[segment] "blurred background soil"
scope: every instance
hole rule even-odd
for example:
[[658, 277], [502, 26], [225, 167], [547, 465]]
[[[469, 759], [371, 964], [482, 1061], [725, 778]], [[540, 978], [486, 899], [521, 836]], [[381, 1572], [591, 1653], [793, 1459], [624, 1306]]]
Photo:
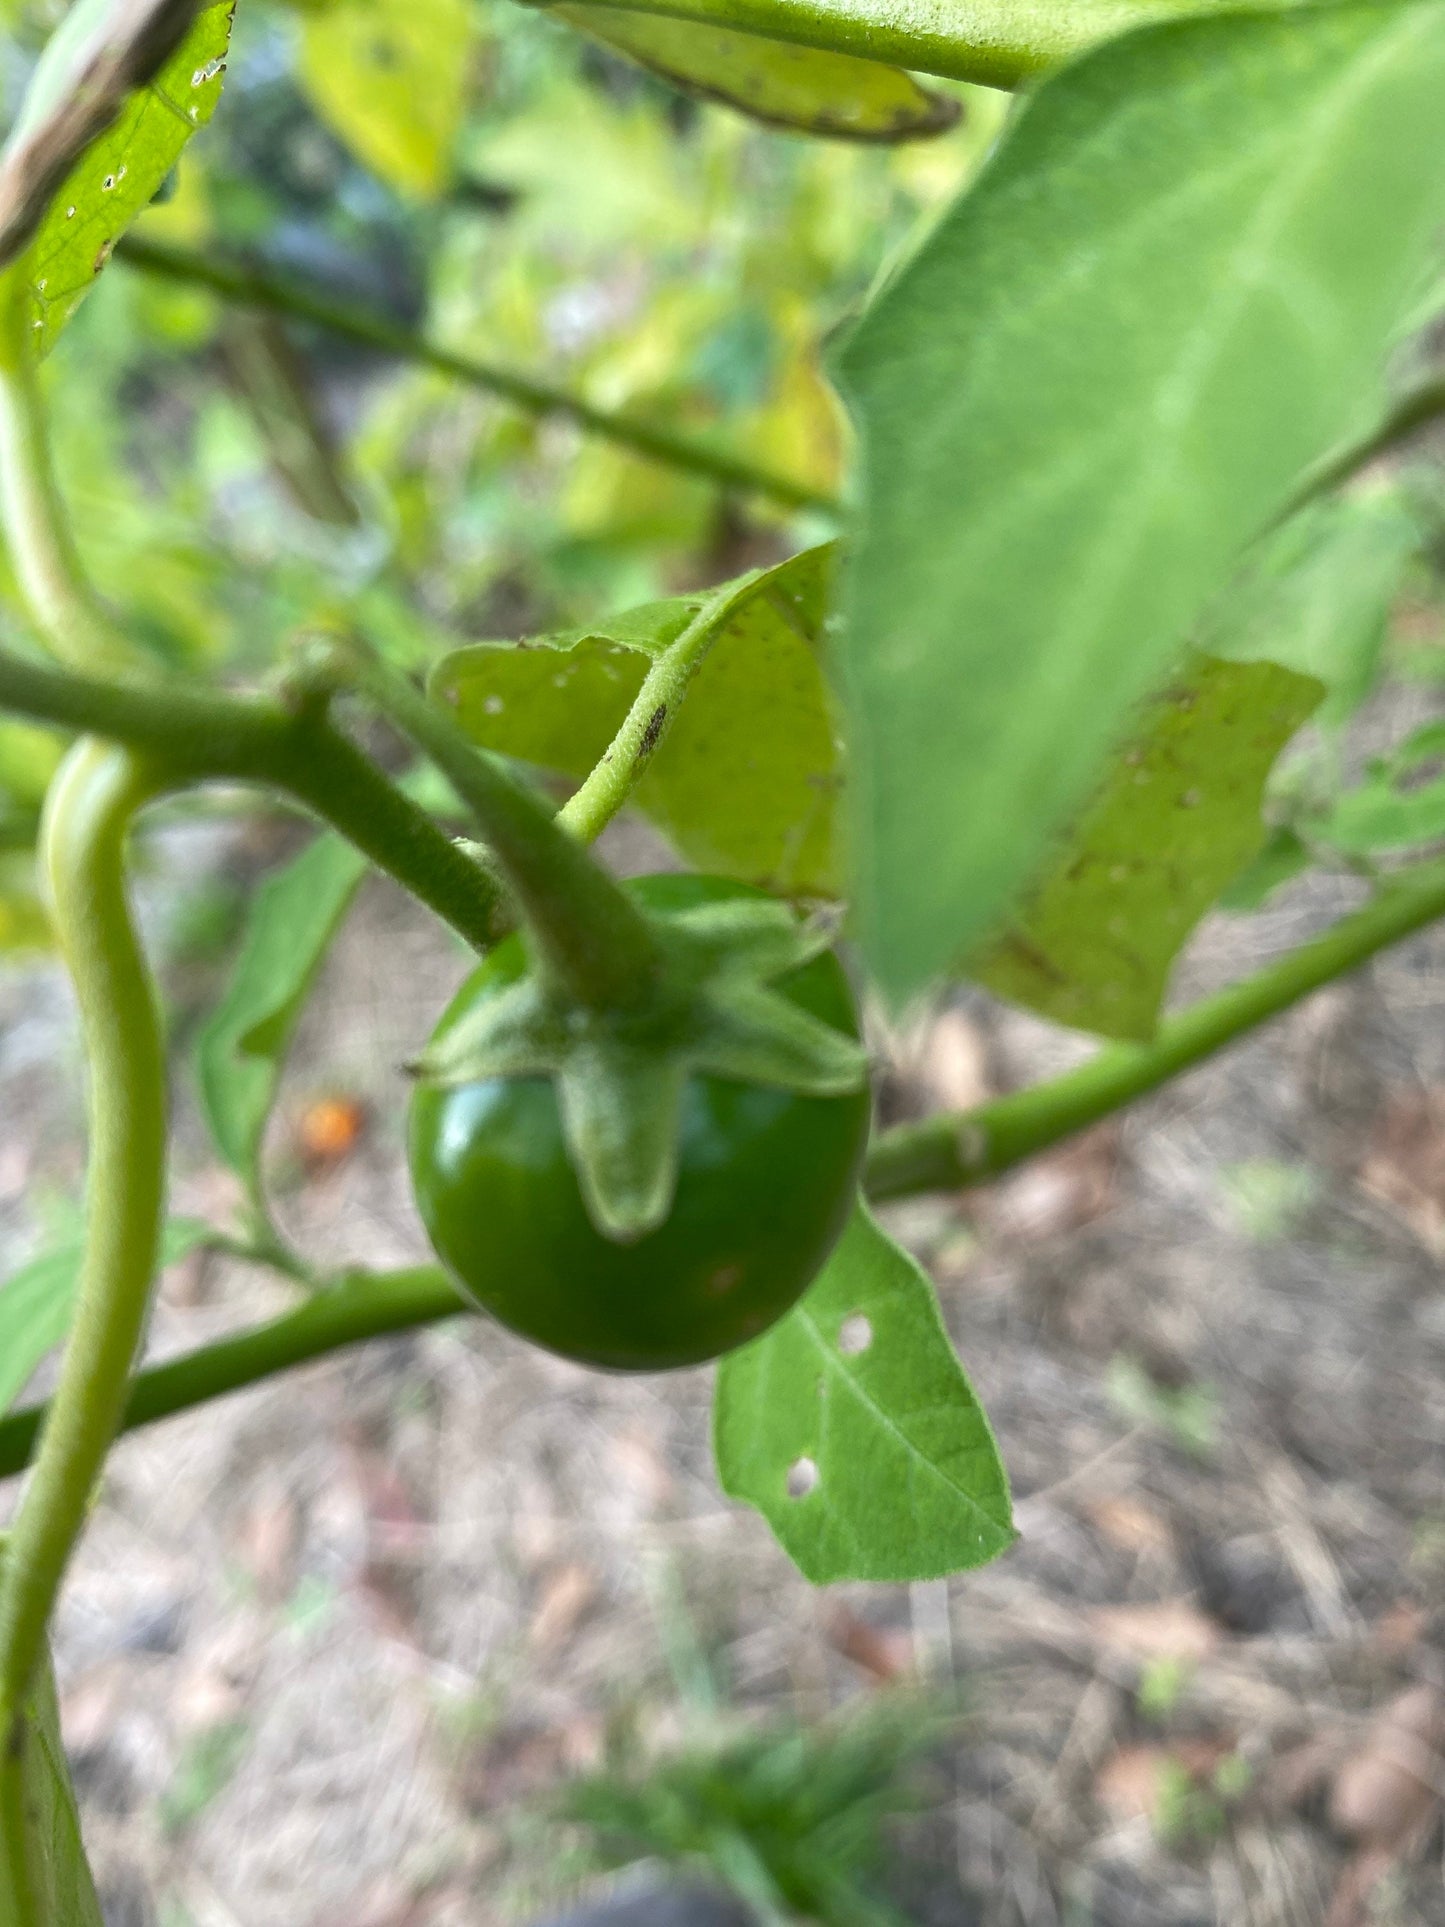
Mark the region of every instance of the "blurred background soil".
[[[635, 1379], [588, 1374], [468, 1318], [324, 1362], [122, 1442], [63, 1601], [57, 1636], [65, 1722], [111, 1927], [479, 1927], [541, 1920], [613, 1889], [551, 1804], [580, 1775], [820, 1722], [841, 1733], [896, 1704], [927, 1758], [880, 1866], [878, 1891], [905, 1921], [1055, 1927], [1445, 1923], [1440, 1819], [1445, 1776], [1445, 931], [1387, 955], [1176, 1086], [983, 1193], [900, 1203], [887, 1220], [934, 1271], [948, 1324], [991, 1414], [1016, 1486], [1021, 1541], [993, 1567], [943, 1583], [811, 1589], [792, 1572], [761, 1519], [721, 1498], [709, 1462], [707, 1372]], [[464, 968], [456, 945], [386, 885], [364, 891], [308, 1013], [276, 1120], [270, 1163], [283, 1224], [320, 1262], [386, 1265], [423, 1255], [401, 1167], [402, 1064]], [[40, 967], [0, 979], [0, 1235], [7, 1269], [76, 1196], [83, 1162], [76, 1049], [64, 983]], [[1087, 1046], [972, 994], [880, 1043], [887, 1118], [980, 1099], [1062, 1068]], [[220, 967], [203, 932], [275, 849], [269, 832], [220, 824], [172, 832], [147, 894], [179, 1046]], [[264, 1273], [207, 1258], [172, 1267], [161, 1287], [151, 1351], [163, 1357], [280, 1310], [293, 1292]], [[1191, 949], [1177, 991], [1189, 997], [1259, 965], [1344, 905], [1346, 886], [1312, 883], [1254, 919], [1216, 918]], [[235, 1198], [202, 1138], [178, 1046], [175, 1208], [224, 1217]], [[629, 866], [647, 856], [625, 832], [613, 852]]]

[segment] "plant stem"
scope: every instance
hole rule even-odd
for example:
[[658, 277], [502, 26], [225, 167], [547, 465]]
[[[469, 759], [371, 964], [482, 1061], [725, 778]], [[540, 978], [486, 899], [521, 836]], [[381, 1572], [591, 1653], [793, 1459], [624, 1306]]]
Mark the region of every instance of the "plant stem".
[[753, 592], [760, 572], [753, 572], [709, 596], [683, 632], [656, 659], [611, 744], [580, 787], [558, 813], [557, 821], [585, 843], [594, 840], [622, 807], [667, 734], [690, 683], [733, 609]]
[[292, 712], [274, 702], [177, 687], [88, 677], [0, 652], [0, 711], [130, 744], [164, 767], [166, 784], [230, 780], [279, 790], [340, 832], [480, 951], [493, 943], [494, 890], [485, 873], [321, 714]]
[[[327, 1288], [276, 1319], [140, 1373], [132, 1383], [122, 1425], [124, 1431], [147, 1425], [365, 1339], [416, 1328], [463, 1312], [465, 1308], [439, 1266], [392, 1272], [354, 1274]], [[43, 1417], [43, 1408], [15, 1412], [0, 1421], [0, 1478], [18, 1471], [27, 1462]]]
[[1149, 1044], [1110, 1046], [1073, 1072], [957, 1116], [936, 1117], [885, 1133], [869, 1152], [866, 1186], [871, 1197], [884, 1200], [927, 1190], [959, 1188], [996, 1175], [1135, 1100], [1395, 942], [1445, 915], [1445, 865], [1433, 864], [1385, 886], [1371, 903], [1262, 971], [1168, 1018]]
[[496, 757], [470, 743], [447, 712], [432, 702], [405, 676], [358, 643], [331, 638], [320, 643], [310, 671], [359, 690], [421, 749], [448, 778], [477, 819], [489, 851], [522, 915], [541, 971], [578, 1001], [592, 1008], [620, 1008], [646, 1001], [660, 966], [660, 952], [647, 920], [619, 884], [601, 868], [534, 792], [512, 778]]
[[57, 773], [46, 807], [42, 847], [55, 927], [74, 984], [90, 1073], [86, 1248], [74, 1321], [40, 1444], [35, 1471], [13, 1525], [0, 1578], [0, 1746], [20, 1745], [21, 1712], [42, 1658], [49, 1615], [125, 1402], [127, 1381], [139, 1348], [159, 1247], [164, 1201], [167, 1096], [164, 1042], [153, 986], [131, 922], [124, 881], [124, 842], [135, 810], [154, 790], [154, 773], [128, 750], [82, 738]]
[[[326, 721], [297, 719], [271, 743], [260, 767], [241, 778], [285, 791], [348, 839], [374, 863], [434, 911], [478, 951], [486, 951], [497, 940], [494, 919], [496, 893], [492, 879], [350, 741]], [[201, 778], [215, 773], [202, 768], [194, 773]]]
[[533, 415], [567, 419], [589, 433], [605, 437], [661, 463], [700, 476], [724, 488], [766, 497], [784, 506], [839, 514], [842, 506], [835, 496], [741, 459], [700, 439], [651, 425], [625, 413], [598, 407], [560, 386], [488, 361], [451, 351], [357, 306], [311, 292], [263, 267], [237, 265], [195, 251], [131, 235], [118, 244], [117, 257], [143, 272], [206, 288], [229, 301], [284, 314], [490, 393]]
[[[950, 1114], [883, 1133], [869, 1153], [864, 1189], [880, 1201], [934, 1189], [958, 1189], [1006, 1170], [1151, 1091], [1397, 941], [1445, 915], [1445, 865], [1433, 865], [1388, 887], [1381, 896], [1321, 936], [1241, 983], [1202, 1001], [1167, 1021], [1152, 1045], [1107, 1048], [1081, 1069], [965, 1114]], [[276, 1321], [139, 1374], [123, 1419], [125, 1428], [146, 1424], [367, 1338], [436, 1321], [463, 1309], [443, 1273], [435, 1267], [402, 1272], [352, 1276]], [[0, 1418], [0, 1477], [12, 1475], [26, 1464], [42, 1414], [31, 1409]]]
[[29, 299], [25, 279], [14, 270], [0, 277], [0, 511], [20, 587], [55, 655], [67, 663], [104, 670], [124, 668], [134, 661], [84, 574], [54, 475], [38, 372], [29, 336]]
[[[230, 777], [282, 789], [331, 823], [480, 949], [490, 946], [493, 892], [483, 872], [329, 723], [323, 702], [311, 701], [296, 709], [171, 688], [157, 676], [104, 681], [52, 670], [0, 653], [0, 707], [67, 725], [142, 749], [158, 771], [158, 785]], [[11, 554], [29, 607], [52, 649], [66, 660], [129, 660], [129, 645], [92, 590], [82, 570], [50, 463], [45, 415], [31, 365], [25, 285], [17, 270], [0, 280], [0, 511]]]
[[594, 0], [595, 4], [624, 6], [633, 11], [739, 31], [998, 88], [1015, 88], [1102, 41], [1151, 21], [1222, 11], [1226, 0], [1060, 0], [1045, 8], [1030, 0], [901, 0], [881, 10], [872, 0]]

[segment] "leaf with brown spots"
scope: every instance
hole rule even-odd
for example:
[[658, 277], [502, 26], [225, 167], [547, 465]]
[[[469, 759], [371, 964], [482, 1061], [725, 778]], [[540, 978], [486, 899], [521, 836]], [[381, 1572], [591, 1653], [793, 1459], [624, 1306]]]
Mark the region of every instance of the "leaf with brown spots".
[[1154, 1030], [1174, 959], [1201, 917], [1259, 849], [1266, 831], [1259, 809], [1266, 779], [1279, 752], [1324, 696], [1324, 684], [1270, 663], [1232, 663], [1197, 656], [1168, 689], [1144, 705], [1088, 805], [1074, 818], [1012, 924], [970, 967], [970, 974], [992, 991], [1056, 1021], [1121, 1039], [1147, 1039]]

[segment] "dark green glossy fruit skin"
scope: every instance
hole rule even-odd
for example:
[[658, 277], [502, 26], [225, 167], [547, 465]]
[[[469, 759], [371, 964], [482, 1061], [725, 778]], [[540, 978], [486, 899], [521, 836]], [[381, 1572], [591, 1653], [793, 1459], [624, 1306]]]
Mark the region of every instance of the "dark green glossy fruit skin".
[[[455, 1088], [419, 1085], [410, 1112], [410, 1164], [416, 1202], [433, 1246], [466, 1297], [513, 1330], [554, 1352], [590, 1365], [625, 1371], [668, 1370], [713, 1358], [758, 1335], [790, 1309], [816, 1274], [841, 1233], [853, 1203], [869, 1125], [868, 1091], [821, 1099], [694, 1075], [685, 1088], [677, 1194], [670, 1216], [656, 1231], [627, 1247], [604, 1239], [589, 1221], [564, 1144], [554, 1089], [550, 1079], [493, 1079]], [[856, 1008], [837, 958], [826, 953], [777, 983], [791, 1001], [849, 1034], [856, 1034]], [[515, 937], [500, 945], [467, 980], [440, 1021], [438, 1037], [465, 1012], [521, 975], [526, 959]], [[632, 886], [643, 903], [661, 910], [751, 892], [726, 880], [672, 874], [642, 879]]]

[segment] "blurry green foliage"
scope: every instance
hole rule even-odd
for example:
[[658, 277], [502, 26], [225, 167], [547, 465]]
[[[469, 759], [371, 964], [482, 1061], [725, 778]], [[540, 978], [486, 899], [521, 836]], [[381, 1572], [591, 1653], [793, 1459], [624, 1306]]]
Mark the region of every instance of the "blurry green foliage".
[[[789, 138], [692, 99], [526, 8], [475, 11], [448, 0], [397, 9], [385, 0], [336, 0], [317, 7], [251, 6], [237, 16], [220, 106], [203, 142], [192, 144], [140, 229], [173, 241], [262, 252], [276, 263], [467, 349], [560, 378], [596, 402], [713, 433], [757, 461], [830, 489], [842, 473], [842, 417], [818, 363], [824, 336], [866, 291], [879, 259], [969, 174], [1001, 121], [1003, 97], [961, 88], [963, 120], [940, 138], [893, 149]], [[737, 524], [713, 487], [447, 383], [287, 325], [318, 419], [338, 440], [342, 480], [362, 508], [363, 526], [346, 530], [297, 512], [264, 420], [220, 370], [220, 305], [203, 293], [149, 279], [118, 264], [101, 278], [52, 358], [58, 463], [95, 577], [162, 661], [260, 667], [288, 632], [359, 596], [372, 639], [414, 664], [467, 637], [555, 627], [736, 571]], [[761, 515], [775, 556], [822, 531], [815, 520]], [[50, 15], [23, 9], [17, 44], [39, 46]], [[2, 603], [18, 618], [18, 598], [0, 573]]]
[[452, 149], [466, 106], [477, 11], [464, 0], [334, 0], [309, 10], [303, 25], [298, 71], [307, 95], [321, 118], [361, 161], [403, 194], [429, 198], [441, 191], [449, 179]]
[[644, 1859], [704, 1873], [736, 1895], [768, 1927], [805, 1919], [827, 1927], [904, 1927], [904, 1917], [877, 1889], [887, 1858], [887, 1823], [918, 1804], [918, 1764], [945, 1731], [938, 1707], [925, 1708], [911, 1695], [894, 1695], [814, 1727], [781, 1722], [738, 1735], [719, 1735], [667, 1757], [648, 1761], [623, 1744], [602, 1771], [573, 1783], [558, 1802], [559, 1815], [584, 1828], [602, 1865], [620, 1866]]

